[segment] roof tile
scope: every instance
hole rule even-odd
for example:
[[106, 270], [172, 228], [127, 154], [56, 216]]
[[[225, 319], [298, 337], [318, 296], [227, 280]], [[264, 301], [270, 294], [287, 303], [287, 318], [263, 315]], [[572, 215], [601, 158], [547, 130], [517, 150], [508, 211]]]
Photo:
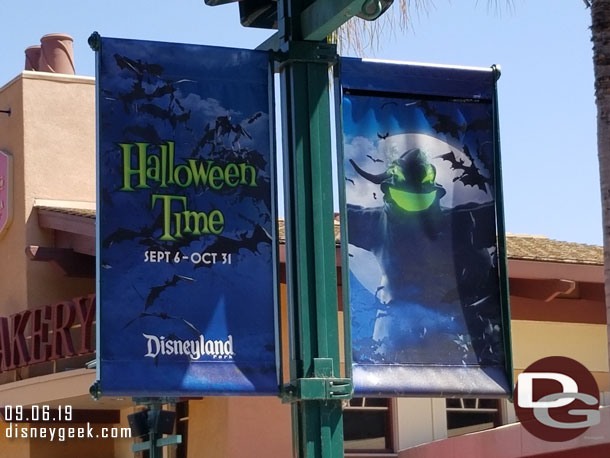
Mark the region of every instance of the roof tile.
[[[599, 246], [553, 240], [542, 236], [511, 234], [507, 234], [507, 255], [509, 259], [530, 260], [537, 261], [597, 265], [603, 265], [603, 247]], [[36, 207], [42, 210], [50, 211], [87, 218], [95, 219], [95, 210], [47, 207]], [[278, 220], [278, 228], [280, 243], [285, 243], [285, 225], [283, 220]], [[335, 244], [340, 245], [340, 226], [336, 220], [334, 224]]]

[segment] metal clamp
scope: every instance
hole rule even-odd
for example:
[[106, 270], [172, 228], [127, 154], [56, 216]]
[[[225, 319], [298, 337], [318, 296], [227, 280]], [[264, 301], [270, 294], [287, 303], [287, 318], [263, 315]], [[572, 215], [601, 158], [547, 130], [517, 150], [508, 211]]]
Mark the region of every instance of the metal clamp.
[[293, 402], [317, 400], [342, 400], [351, 398], [353, 391], [353, 381], [349, 378], [339, 378], [333, 376], [333, 360], [330, 358], [314, 358], [314, 376], [294, 380], [282, 390], [281, 398], [285, 402]]
[[295, 63], [310, 63], [331, 65], [335, 65], [338, 61], [337, 49], [336, 44], [320, 42], [294, 41], [287, 43], [287, 50], [276, 51], [271, 53], [271, 59], [279, 63], [276, 70], [280, 70], [286, 66]]
[[353, 386], [351, 379], [347, 378], [301, 378], [293, 381], [282, 390], [282, 402], [289, 403], [302, 401], [345, 400], [352, 398]]

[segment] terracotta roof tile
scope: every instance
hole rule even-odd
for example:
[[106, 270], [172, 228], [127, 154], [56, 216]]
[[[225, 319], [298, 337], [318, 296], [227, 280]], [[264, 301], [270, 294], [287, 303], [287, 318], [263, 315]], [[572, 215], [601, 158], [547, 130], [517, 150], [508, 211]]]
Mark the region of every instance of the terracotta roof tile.
[[[509, 259], [528, 260], [548, 262], [554, 262], [595, 265], [603, 265], [603, 247], [599, 246], [553, 240], [546, 237], [540, 236], [513, 234], [507, 234], [507, 255]], [[37, 207], [39, 209], [87, 218], [95, 219], [95, 210], [48, 207]], [[285, 228], [283, 220], [279, 220], [278, 224], [280, 244], [285, 242]], [[334, 227], [336, 245], [340, 245], [340, 224], [335, 220]]]
[[514, 259], [570, 263], [598, 265], [603, 265], [603, 247], [599, 246], [553, 240], [545, 237], [539, 236], [507, 234], [507, 254], [509, 258]]

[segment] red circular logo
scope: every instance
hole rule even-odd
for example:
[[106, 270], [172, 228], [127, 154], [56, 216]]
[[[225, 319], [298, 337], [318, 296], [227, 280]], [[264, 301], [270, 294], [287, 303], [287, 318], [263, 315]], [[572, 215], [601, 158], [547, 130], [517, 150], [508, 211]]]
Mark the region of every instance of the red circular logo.
[[533, 435], [545, 441], [560, 442], [571, 440], [581, 435], [590, 427], [600, 423], [599, 402], [600, 396], [597, 384], [592, 374], [581, 363], [566, 357], [547, 357], [533, 363], [518, 376], [518, 382], [515, 388], [515, 413], [525, 429]]

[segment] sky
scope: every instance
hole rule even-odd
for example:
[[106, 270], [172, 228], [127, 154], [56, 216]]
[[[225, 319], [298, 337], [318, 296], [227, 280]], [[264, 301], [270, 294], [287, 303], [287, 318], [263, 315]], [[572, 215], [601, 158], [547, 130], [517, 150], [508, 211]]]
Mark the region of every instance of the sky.
[[[602, 245], [602, 232], [592, 55], [590, 36], [590, 14], [582, 0], [459, 0], [433, 0], [426, 9], [414, 9], [408, 31], [382, 29], [379, 49], [366, 51], [363, 57], [454, 65], [488, 67], [494, 64], [501, 65], [502, 75], [499, 81], [499, 99], [506, 228], [509, 233], [543, 235], [557, 240]], [[248, 48], [253, 48], [269, 36], [271, 31], [245, 28], [240, 25], [237, 4], [207, 7], [202, 0], [141, 0], [90, 2], [79, 0], [35, 0], [5, 1], [2, 7], [3, 24], [0, 30], [0, 88], [23, 70], [25, 48], [39, 43], [40, 37], [49, 33], [66, 33], [74, 37], [76, 74], [91, 76], [95, 75], [94, 54], [87, 44], [87, 38], [95, 30], [103, 36]]]

